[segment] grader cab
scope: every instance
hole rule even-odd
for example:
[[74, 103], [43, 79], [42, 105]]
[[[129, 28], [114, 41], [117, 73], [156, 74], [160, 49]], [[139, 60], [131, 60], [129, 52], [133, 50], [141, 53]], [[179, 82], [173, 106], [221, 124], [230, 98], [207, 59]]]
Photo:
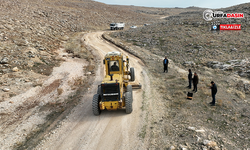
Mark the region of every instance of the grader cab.
[[[133, 82], [135, 79], [135, 72], [133, 67], [129, 68], [129, 59], [127, 56], [125, 61], [124, 59], [123, 61], [123, 57], [122, 53], [118, 52], [111, 52], [107, 53], [103, 61], [103, 62], [105, 66], [105, 70], [106, 74], [102, 82], [98, 87], [97, 94], [96, 93], [93, 97], [92, 105], [92, 109], [95, 116], [100, 114], [102, 110], [114, 110], [121, 109], [125, 108], [126, 112], [126, 113], [130, 114], [133, 110], [132, 104], [133, 102], [133, 96], [132, 85], [128, 82]], [[136, 88], [141, 88], [141, 84], [135, 85], [134, 83], [133, 87]]]

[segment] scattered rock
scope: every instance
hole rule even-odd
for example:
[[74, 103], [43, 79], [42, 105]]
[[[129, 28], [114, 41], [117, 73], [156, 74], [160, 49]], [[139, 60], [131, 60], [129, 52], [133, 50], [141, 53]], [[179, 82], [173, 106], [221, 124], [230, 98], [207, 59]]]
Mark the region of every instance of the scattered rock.
[[8, 64], [9, 59], [6, 57], [4, 57], [0, 62], [0, 64]]
[[175, 150], [177, 149], [173, 146], [172, 146], [168, 149], [171, 150]]
[[203, 47], [198, 45], [193, 47], [199, 49]]
[[180, 144], [179, 146], [181, 150], [187, 150], [187, 147], [185, 146]]
[[192, 66], [196, 64], [192, 61], [187, 61], [182, 64], [185, 66]]
[[195, 53], [197, 51], [195, 49], [191, 49], [186, 51], [188, 53]]
[[[218, 65], [224, 64], [218, 61], [209, 61], [208, 63], [207, 61], [207, 66], [214, 69], [217, 68], [213, 66]], [[219, 67], [218, 66], [218, 68], [219, 68]]]
[[233, 70], [233, 68], [232, 64], [224, 64], [223, 62], [215, 61], [209, 61], [208, 63], [207, 61], [207, 66], [213, 69], [219, 69], [227, 71], [229, 71]]
[[207, 132], [205, 130], [201, 129], [199, 130], [194, 130], [197, 132], [202, 133]]
[[30, 82], [31, 81], [27, 79], [23, 80], [26, 82]]
[[229, 70], [231, 66], [232, 65], [226, 64], [224, 64], [220, 66], [219, 69], [224, 70]]
[[244, 85], [245, 93], [248, 94], [250, 93], [250, 84], [249, 83], [245, 83]]
[[26, 40], [22, 39], [17, 39], [13, 41], [15, 42], [14, 43], [18, 46], [27, 46], [28, 42]]
[[5, 92], [9, 92], [11, 90], [8, 88], [4, 88], [3, 91]]
[[16, 67], [15, 67], [11, 70], [14, 72], [18, 72], [20, 70]]
[[189, 127], [186, 129], [194, 131], [197, 129], [194, 127]]
[[207, 146], [211, 141], [207, 140], [205, 140], [204, 139], [203, 144]]
[[42, 47], [38, 49], [41, 51], [45, 51], [47, 49], [43, 47]]
[[204, 140], [203, 143], [204, 145], [217, 150], [218, 149], [219, 149], [216, 142], [208, 140]]
[[231, 51], [237, 51], [237, 49], [236, 48], [232, 48]]

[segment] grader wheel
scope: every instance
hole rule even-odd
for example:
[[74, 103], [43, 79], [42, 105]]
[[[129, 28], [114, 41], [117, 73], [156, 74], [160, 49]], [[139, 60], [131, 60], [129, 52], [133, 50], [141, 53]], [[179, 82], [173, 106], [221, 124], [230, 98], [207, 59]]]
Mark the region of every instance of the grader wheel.
[[101, 111], [99, 106], [100, 96], [99, 94], [95, 94], [93, 97], [92, 106], [92, 110], [94, 115], [96, 116], [100, 115]]
[[134, 68], [132, 66], [130, 69], [130, 81], [135, 81], [135, 75]]
[[132, 92], [126, 92], [125, 95], [125, 101], [126, 113], [129, 114], [133, 111], [132, 104], [133, 100], [132, 96]]
[[132, 85], [128, 85], [127, 88], [126, 92], [127, 90], [127, 92], [131, 92], [132, 98], [132, 102], [133, 100], [133, 96]]

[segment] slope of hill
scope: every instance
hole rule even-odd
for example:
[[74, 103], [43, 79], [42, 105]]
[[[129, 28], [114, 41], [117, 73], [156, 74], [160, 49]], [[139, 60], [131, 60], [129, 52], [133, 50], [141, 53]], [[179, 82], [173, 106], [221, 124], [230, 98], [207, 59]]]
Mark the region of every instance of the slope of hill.
[[[56, 52], [60, 47], [68, 49], [68, 52], [75, 51], [75, 56], [80, 57], [84, 54], [79, 55], [77, 51], [80, 51], [86, 55], [89, 54], [83, 46], [80, 48], [76, 46], [80, 44], [79, 39], [76, 43], [72, 42], [71, 36], [75, 33], [86, 32], [93, 30], [99, 30], [108, 29], [111, 22], [119, 22], [121, 21], [126, 22], [127, 25], [132, 24], [142, 24], [147, 20], [154, 20], [154, 18], [149, 16], [126, 10], [125, 8], [113, 6], [109, 6], [104, 4], [92, 1], [69, 1], [65, 0], [61, 1], [38, 1], [25, 0], [7, 1], [1, 0], [0, 11], [1, 16], [0, 19], [0, 73], [3, 75], [13, 72], [13, 68], [20, 71], [28, 71], [32, 70], [36, 73], [44, 75], [48, 75], [51, 74], [52, 68], [61, 62], [56, 58], [57, 54]], [[8, 79], [6, 84], [3, 84], [4, 80], [3, 79], [0, 83], [5, 86], [9, 86], [10, 82]], [[19, 93], [14, 93], [11, 95], [15, 95]], [[3, 101], [4, 97], [0, 99]]]

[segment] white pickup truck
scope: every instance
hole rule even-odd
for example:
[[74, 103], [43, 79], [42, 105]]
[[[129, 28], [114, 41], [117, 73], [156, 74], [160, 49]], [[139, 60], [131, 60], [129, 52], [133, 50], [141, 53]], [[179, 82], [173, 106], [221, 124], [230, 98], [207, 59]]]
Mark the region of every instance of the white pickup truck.
[[125, 23], [121, 23], [123, 22], [119, 23], [111, 23], [110, 25], [110, 29], [113, 30], [123, 30], [125, 26]]

